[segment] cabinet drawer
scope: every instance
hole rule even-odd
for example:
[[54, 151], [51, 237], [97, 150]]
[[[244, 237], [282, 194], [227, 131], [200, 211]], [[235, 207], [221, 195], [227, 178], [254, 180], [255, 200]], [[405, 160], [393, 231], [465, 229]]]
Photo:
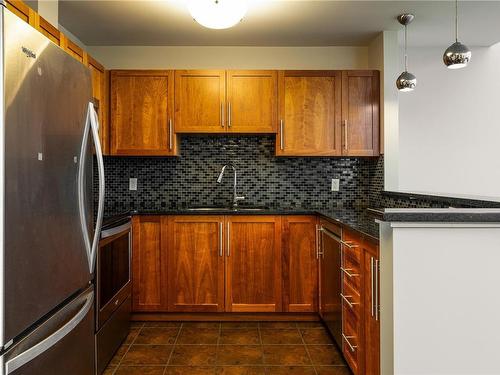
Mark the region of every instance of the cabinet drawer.
[[357, 291], [344, 279], [342, 286], [342, 304], [346, 310], [357, 317], [360, 317], [361, 313], [361, 300], [360, 293]]
[[342, 349], [345, 358], [349, 366], [354, 374], [360, 374], [361, 349], [360, 344], [360, 330], [359, 321], [349, 308], [344, 306], [343, 309], [343, 323], [342, 336], [343, 340]]
[[343, 280], [356, 290], [359, 293], [361, 289], [361, 272], [360, 265], [357, 263], [355, 258], [351, 256], [346, 256], [343, 250], [342, 271], [342, 276]]
[[342, 234], [343, 246], [342, 244], [343, 253], [346, 258], [350, 258], [353, 262], [353, 263], [357, 265], [358, 269], [360, 269], [362, 258], [361, 254], [362, 254], [361, 238], [353, 233], [349, 231], [344, 230]]

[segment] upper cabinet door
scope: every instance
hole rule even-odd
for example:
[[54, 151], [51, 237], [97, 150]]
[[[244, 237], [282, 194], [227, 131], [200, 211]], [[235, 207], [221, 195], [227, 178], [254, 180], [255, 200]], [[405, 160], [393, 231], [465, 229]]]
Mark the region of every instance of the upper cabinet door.
[[341, 154], [341, 140], [340, 136], [341, 130], [341, 72], [335, 71], [280, 71], [279, 84], [280, 115], [279, 120], [280, 124], [276, 144], [276, 155], [281, 156], [337, 156]]
[[342, 100], [343, 150], [342, 154], [348, 156], [375, 156], [379, 155], [379, 75], [378, 71], [344, 71], [342, 74]]
[[90, 56], [88, 56], [88, 66], [91, 72], [92, 82], [92, 89], [95, 107], [98, 115], [99, 123], [99, 133], [102, 151], [104, 155], [109, 155], [109, 131], [107, 115], [108, 109], [108, 92], [106, 82], [106, 77], [107, 73], [102, 65]]
[[175, 132], [180, 133], [220, 133], [226, 131], [225, 87], [225, 70], [179, 70], [175, 72]]
[[182, 216], [172, 216], [168, 218], [169, 222], [168, 283], [169, 312], [224, 312], [224, 253], [223, 230], [224, 216], [198, 216], [184, 215]]
[[173, 71], [111, 71], [111, 151], [113, 155], [163, 155], [167, 156], [176, 154], [176, 140], [172, 130], [173, 88]]
[[226, 229], [226, 312], [281, 312], [282, 306], [281, 281], [281, 221], [279, 216], [227, 216]]
[[277, 104], [278, 100], [277, 87], [277, 71], [263, 70], [247, 70], [243, 71], [227, 71], [227, 131], [234, 133], [276, 133], [277, 127]]

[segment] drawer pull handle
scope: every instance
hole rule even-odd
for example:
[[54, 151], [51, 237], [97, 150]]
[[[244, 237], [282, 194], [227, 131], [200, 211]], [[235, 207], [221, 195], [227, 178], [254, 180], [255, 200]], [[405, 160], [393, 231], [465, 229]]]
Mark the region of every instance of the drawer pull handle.
[[359, 247], [357, 244], [349, 243], [351, 242], [341, 241], [341, 244], [349, 249], [355, 249]]
[[352, 296], [346, 296], [341, 293], [340, 295], [344, 301], [348, 304], [351, 309], [353, 309], [355, 305], [359, 305], [359, 303], [348, 301], [350, 300], [347, 298], [352, 298]]
[[342, 334], [342, 336], [344, 340], [350, 348], [351, 352], [355, 352], [357, 348], [357, 345], [352, 345], [349, 339], [352, 339], [356, 337], [352, 336], [347, 336], [344, 334]]
[[341, 271], [349, 277], [351, 278], [358, 277], [359, 277], [359, 274], [352, 273], [349, 271], [353, 271], [352, 269], [348, 269], [341, 267]]

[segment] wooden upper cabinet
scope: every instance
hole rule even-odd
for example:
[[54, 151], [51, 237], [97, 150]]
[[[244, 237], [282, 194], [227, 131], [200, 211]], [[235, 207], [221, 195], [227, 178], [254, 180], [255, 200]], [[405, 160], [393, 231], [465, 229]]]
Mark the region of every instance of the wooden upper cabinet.
[[224, 265], [223, 230], [224, 216], [183, 216], [173, 216], [169, 218], [168, 231], [169, 235], [168, 256], [168, 266], [169, 312], [224, 312]]
[[133, 245], [132, 259], [133, 309], [134, 312], [161, 311], [167, 311], [167, 251], [166, 247], [167, 229], [168, 225], [166, 219], [159, 216], [134, 216], [132, 221]]
[[225, 70], [176, 70], [175, 75], [175, 132], [180, 133], [218, 133], [225, 132], [226, 128], [225, 89]]
[[283, 294], [283, 311], [288, 312], [318, 312], [318, 277], [317, 218], [314, 216], [282, 216], [282, 223], [283, 282], [284, 287]]
[[226, 251], [226, 312], [278, 312], [282, 311], [281, 278], [281, 218], [277, 216], [236, 216], [227, 216], [226, 229], [227, 246]]
[[276, 144], [276, 155], [281, 156], [336, 156], [341, 155], [341, 93], [342, 85], [341, 72], [335, 71], [281, 71], [279, 79], [279, 116], [280, 124]]
[[343, 71], [342, 76], [342, 111], [343, 137], [343, 155], [350, 156], [375, 156], [379, 155], [379, 104], [380, 99], [379, 84], [379, 71]]
[[172, 122], [173, 110], [173, 71], [139, 71], [127, 70], [125, 71], [111, 71], [111, 78], [111, 154], [116, 155], [155, 155], [164, 156], [175, 155], [177, 151], [177, 139], [174, 135]]
[[99, 118], [99, 134], [102, 150], [105, 155], [109, 155], [109, 130], [107, 114], [108, 112], [108, 74], [100, 63], [88, 55], [88, 66], [91, 72], [92, 84], [92, 92], [94, 100], [94, 104]]
[[277, 83], [277, 71], [272, 71], [246, 70], [244, 71], [227, 71], [227, 131], [234, 133], [276, 133], [277, 125], [277, 106], [278, 102]]

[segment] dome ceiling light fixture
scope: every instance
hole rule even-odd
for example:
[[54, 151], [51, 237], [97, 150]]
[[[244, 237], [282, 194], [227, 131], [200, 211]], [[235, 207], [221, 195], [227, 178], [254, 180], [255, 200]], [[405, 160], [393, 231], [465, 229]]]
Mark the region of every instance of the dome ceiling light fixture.
[[235, 25], [241, 21], [245, 15], [248, 7], [246, 0], [188, 0], [188, 10], [195, 21], [205, 27], [213, 29], [226, 29]]
[[404, 92], [408, 92], [414, 90], [417, 84], [417, 79], [412, 73], [408, 72], [408, 53], [407, 55], [408, 36], [407, 29], [409, 24], [414, 20], [415, 16], [413, 14], [405, 13], [397, 17], [398, 22], [405, 27], [404, 55], [405, 71], [397, 78], [396, 85], [399, 91]]
[[466, 67], [470, 61], [472, 55], [471, 51], [467, 46], [463, 44], [458, 41], [458, 0], [455, 0], [455, 42], [449, 47], [445, 50], [443, 57], [443, 61], [447, 68], [452, 69], [458, 69]]

